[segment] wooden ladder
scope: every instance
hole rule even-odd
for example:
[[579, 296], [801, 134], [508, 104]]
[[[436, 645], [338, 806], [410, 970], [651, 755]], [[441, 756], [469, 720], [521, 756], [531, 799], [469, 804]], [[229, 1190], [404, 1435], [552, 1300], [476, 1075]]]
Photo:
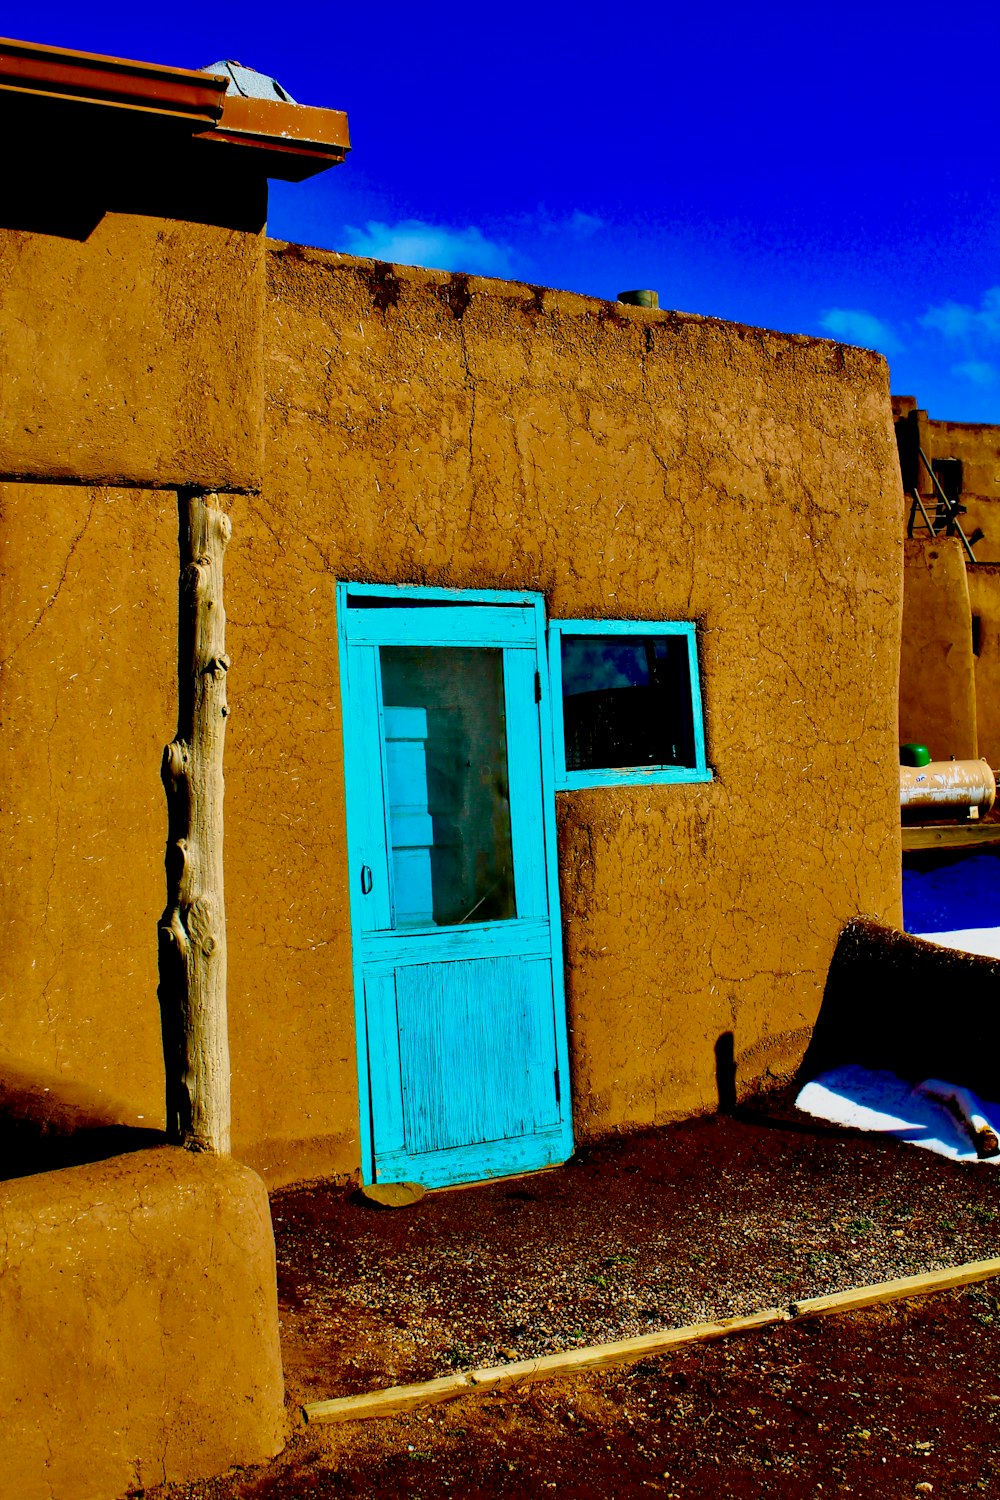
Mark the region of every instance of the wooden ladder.
[[[912, 539], [915, 529], [921, 522], [932, 537], [942, 534], [959, 537], [970, 562], [976, 562], [972, 542], [963, 530], [959, 517], [965, 513], [965, 508], [947, 496], [923, 448], [919, 445], [918, 450], [920, 460], [930, 477], [933, 485], [937, 503], [934, 519], [930, 516], [916, 485], [909, 492], [911, 503], [906, 535]], [[981, 539], [981, 533], [972, 535], [977, 540]]]

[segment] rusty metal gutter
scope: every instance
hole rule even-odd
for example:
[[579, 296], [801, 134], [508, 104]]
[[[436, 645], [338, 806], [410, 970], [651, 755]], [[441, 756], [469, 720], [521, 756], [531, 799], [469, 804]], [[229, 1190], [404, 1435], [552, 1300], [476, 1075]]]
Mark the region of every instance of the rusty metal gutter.
[[346, 113], [227, 93], [227, 76], [0, 38], [0, 99], [12, 104], [17, 97], [86, 109], [89, 119], [113, 110], [123, 119], [172, 121], [194, 141], [203, 141], [238, 149], [239, 159], [269, 177], [296, 181], [341, 162], [351, 147]]
[[266, 175], [287, 180], [298, 180], [341, 162], [350, 148], [348, 121], [345, 112], [229, 94], [225, 96], [222, 119], [216, 128], [199, 139], [253, 149]]
[[223, 116], [223, 102], [228, 80], [220, 76], [8, 39], [0, 39], [0, 90], [167, 116], [209, 129]]

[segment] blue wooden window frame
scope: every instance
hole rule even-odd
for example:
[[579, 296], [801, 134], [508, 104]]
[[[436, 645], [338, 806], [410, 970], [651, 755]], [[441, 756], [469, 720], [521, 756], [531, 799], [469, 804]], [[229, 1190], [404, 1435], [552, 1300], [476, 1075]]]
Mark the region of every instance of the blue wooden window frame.
[[[694, 622], [661, 621], [560, 619], [549, 621], [549, 668], [554, 736], [555, 785], [558, 791], [606, 786], [693, 783], [710, 782], [713, 776], [706, 760], [704, 720], [697, 652], [696, 629]], [[694, 764], [689, 766], [674, 765], [594, 768], [566, 770], [562, 680], [562, 639], [564, 635], [629, 636], [670, 635], [685, 638], [687, 645], [694, 745]]]

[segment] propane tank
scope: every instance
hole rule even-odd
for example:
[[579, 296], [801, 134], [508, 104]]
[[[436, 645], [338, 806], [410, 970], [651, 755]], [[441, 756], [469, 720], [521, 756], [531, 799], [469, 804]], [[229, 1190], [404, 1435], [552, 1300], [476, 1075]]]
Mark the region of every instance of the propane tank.
[[984, 816], [992, 807], [996, 797], [996, 778], [986, 759], [933, 761], [923, 765], [900, 765], [900, 799], [902, 812], [926, 816]]

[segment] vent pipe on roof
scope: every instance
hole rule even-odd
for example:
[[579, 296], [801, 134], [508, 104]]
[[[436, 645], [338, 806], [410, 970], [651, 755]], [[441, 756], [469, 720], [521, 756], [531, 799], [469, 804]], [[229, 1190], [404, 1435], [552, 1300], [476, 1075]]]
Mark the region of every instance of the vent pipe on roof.
[[233, 60], [224, 60], [201, 70], [205, 73], [228, 76], [229, 81], [226, 92], [231, 95], [240, 95], [244, 97], [289, 103], [297, 103], [274, 78], [246, 67]]
[[642, 290], [634, 290], [619, 292], [617, 299], [619, 303], [650, 309], [659, 309], [658, 294], [656, 290], [644, 289]]

